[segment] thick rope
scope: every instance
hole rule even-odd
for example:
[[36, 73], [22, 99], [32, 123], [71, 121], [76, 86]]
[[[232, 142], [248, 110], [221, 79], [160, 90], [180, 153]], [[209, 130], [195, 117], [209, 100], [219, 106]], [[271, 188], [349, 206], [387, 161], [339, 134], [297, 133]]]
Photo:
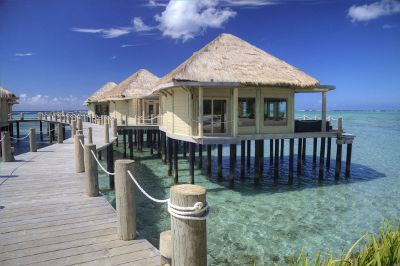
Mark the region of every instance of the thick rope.
[[143, 194], [151, 200], [158, 203], [165, 203], [169, 201], [169, 199], [165, 199], [163, 200], [157, 199], [149, 195], [139, 184], [130, 171], [129, 169], [127, 172], [135, 184]]
[[[97, 158], [96, 154], [92, 151], [94, 150], [91, 150], [91, 154], [92, 154], [95, 160], [102, 170], [109, 175], [113, 175], [114, 177], [115, 173], [108, 172], [102, 165]], [[80, 139], [79, 140], [80, 144], [84, 150], [84, 145]]]
[[3, 141], [5, 137], [4, 136], [0, 139], [0, 143], [3, 142]]
[[20, 138], [12, 137], [10, 136], [11, 139], [18, 140], [23, 140], [29, 137], [29, 134], [28, 134], [25, 136]]

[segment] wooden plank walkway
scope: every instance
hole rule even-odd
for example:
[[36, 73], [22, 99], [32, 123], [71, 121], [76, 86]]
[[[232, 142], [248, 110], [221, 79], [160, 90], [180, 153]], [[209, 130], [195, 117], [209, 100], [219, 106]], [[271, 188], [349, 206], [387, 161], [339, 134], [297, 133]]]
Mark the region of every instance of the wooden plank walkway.
[[[84, 195], [84, 173], [75, 174], [74, 165], [74, 146], [71, 139], [67, 139], [63, 144], [56, 144], [40, 149], [35, 153], [27, 153], [16, 156], [16, 161], [9, 163], [0, 162], [0, 265], [106, 265], [160, 265], [160, 254], [146, 239], [138, 239], [131, 241], [122, 241], [117, 238], [117, 229], [116, 212], [104, 197], [98, 197], [90, 198]], [[93, 141], [99, 150], [105, 147], [103, 126], [84, 123], [84, 129], [90, 125], [93, 129]]]

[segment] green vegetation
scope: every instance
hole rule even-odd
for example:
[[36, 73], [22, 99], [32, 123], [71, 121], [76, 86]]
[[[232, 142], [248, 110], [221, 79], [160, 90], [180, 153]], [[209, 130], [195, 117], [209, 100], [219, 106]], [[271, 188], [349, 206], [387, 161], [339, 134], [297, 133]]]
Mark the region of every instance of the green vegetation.
[[[340, 258], [335, 258], [331, 255], [324, 259], [321, 254], [317, 253], [314, 260], [310, 260], [307, 254], [302, 251], [300, 256], [290, 262], [289, 265], [294, 266], [309, 266], [311, 265], [320, 266], [391, 266], [400, 265], [400, 220], [398, 224], [397, 230], [393, 231], [388, 221], [386, 221], [384, 226], [380, 231], [380, 238], [378, 239], [373, 235], [367, 234], [354, 243], [347, 253]], [[365, 242], [364, 246], [360, 247], [358, 251], [355, 251], [357, 246], [363, 241]]]

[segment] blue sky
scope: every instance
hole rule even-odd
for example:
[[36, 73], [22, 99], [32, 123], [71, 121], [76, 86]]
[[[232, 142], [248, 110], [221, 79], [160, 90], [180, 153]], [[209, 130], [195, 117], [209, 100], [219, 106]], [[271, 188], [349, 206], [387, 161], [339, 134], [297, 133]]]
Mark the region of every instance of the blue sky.
[[[223, 32], [234, 34], [297, 67], [320, 80], [322, 84], [336, 85], [337, 89], [328, 94], [328, 109], [400, 109], [400, 0], [351, 1], [347, 0], [178, 0], [155, 1], [107, 0], [0, 0], [0, 84], [21, 96], [20, 104], [15, 108], [21, 110], [66, 109], [82, 109], [82, 101], [106, 82], [111, 81], [118, 83], [140, 68], [145, 68], [159, 76], [163, 76], [204, 45]], [[320, 109], [320, 94], [303, 94], [296, 97], [296, 109]]]

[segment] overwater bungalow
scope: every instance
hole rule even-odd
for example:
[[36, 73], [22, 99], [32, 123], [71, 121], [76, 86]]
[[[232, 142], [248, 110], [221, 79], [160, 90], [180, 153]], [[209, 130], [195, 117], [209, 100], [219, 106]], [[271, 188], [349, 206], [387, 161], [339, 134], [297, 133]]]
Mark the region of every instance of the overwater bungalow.
[[159, 103], [158, 96], [154, 95], [150, 95], [155, 83], [160, 79], [146, 69], [140, 69], [109, 91], [101, 96], [98, 103], [109, 106], [109, 116], [117, 119], [117, 124], [120, 126], [157, 124], [157, 117], [159, 113]]
[[0, 130], [3, 131], [5, 127], [9, 127], [9, 116], [12, 112], [12, 106], [17, 103], [18, 98], [16, 95], [2, 87], [0, 87]]
[[[194, 54], [175, 69], [160, 79], [154, 87], [153, 94], [160, 96], [160, 117], [159, 128], [164, 134], [163, 142], [168, 138], [171, 142], [166, 141], [166, 146], [175, 145], [176, 141], [195, 143], [200, 145], [207, 144], [218, 144], [218, 175], [222, 175], [222, 144], [230, 144], [231, 176], [235, 176], [236, 154], [236, 144], [242, 143], [242, 161], [247, 140], [248, 158], [250, 154], [250, 144], [252, 140], [256, 141], [255, 150], [255, 171], [258, 176], [262, 173], [264, 150], [264, 139], [270, 139], [271, 156], [278, 160], [279, 148], [283, 152], [284, 139], [290, 139], [290, 148], [292, 158], [294, 139], [299, 139], [299, 153], [302, 154], [302, 141], [312, 137], [314, 141], [321, 137], [321, 147], [325, 148], [325, 138], [329, 137], [329, 146], [331, 138], [342, 138], [341, 130], [333, 130], [327, 121], [326, 112], [326, 97], [328, 92], [334, 89], [334, 86], [321, 85], [317, 79], [239, 38], [230, 34], [222, 34]], [[295, 102], [297, 93], [319, 93], [321, 97], [321, 119], [306, 121], [295, 120]], [[208, 160], [211, 160], [211, 147], [208, 145]], [[169, 151], [175, 149], [164, 148]], [[276, 168], [280, 167], [275, 163]]]
[[89, 98], [85, 100], [84, 104], [88, 109], [88, 113], [89, 117], [93, 117], [105, 115], [109, 115], [109, 106], [107, 102], [99, 102], [99, 100], [103, 95], [111, 90], [115, 87], [117, 86], [117, 84], [113, 82], [108, 82], [99, 89], [92, 94]]

